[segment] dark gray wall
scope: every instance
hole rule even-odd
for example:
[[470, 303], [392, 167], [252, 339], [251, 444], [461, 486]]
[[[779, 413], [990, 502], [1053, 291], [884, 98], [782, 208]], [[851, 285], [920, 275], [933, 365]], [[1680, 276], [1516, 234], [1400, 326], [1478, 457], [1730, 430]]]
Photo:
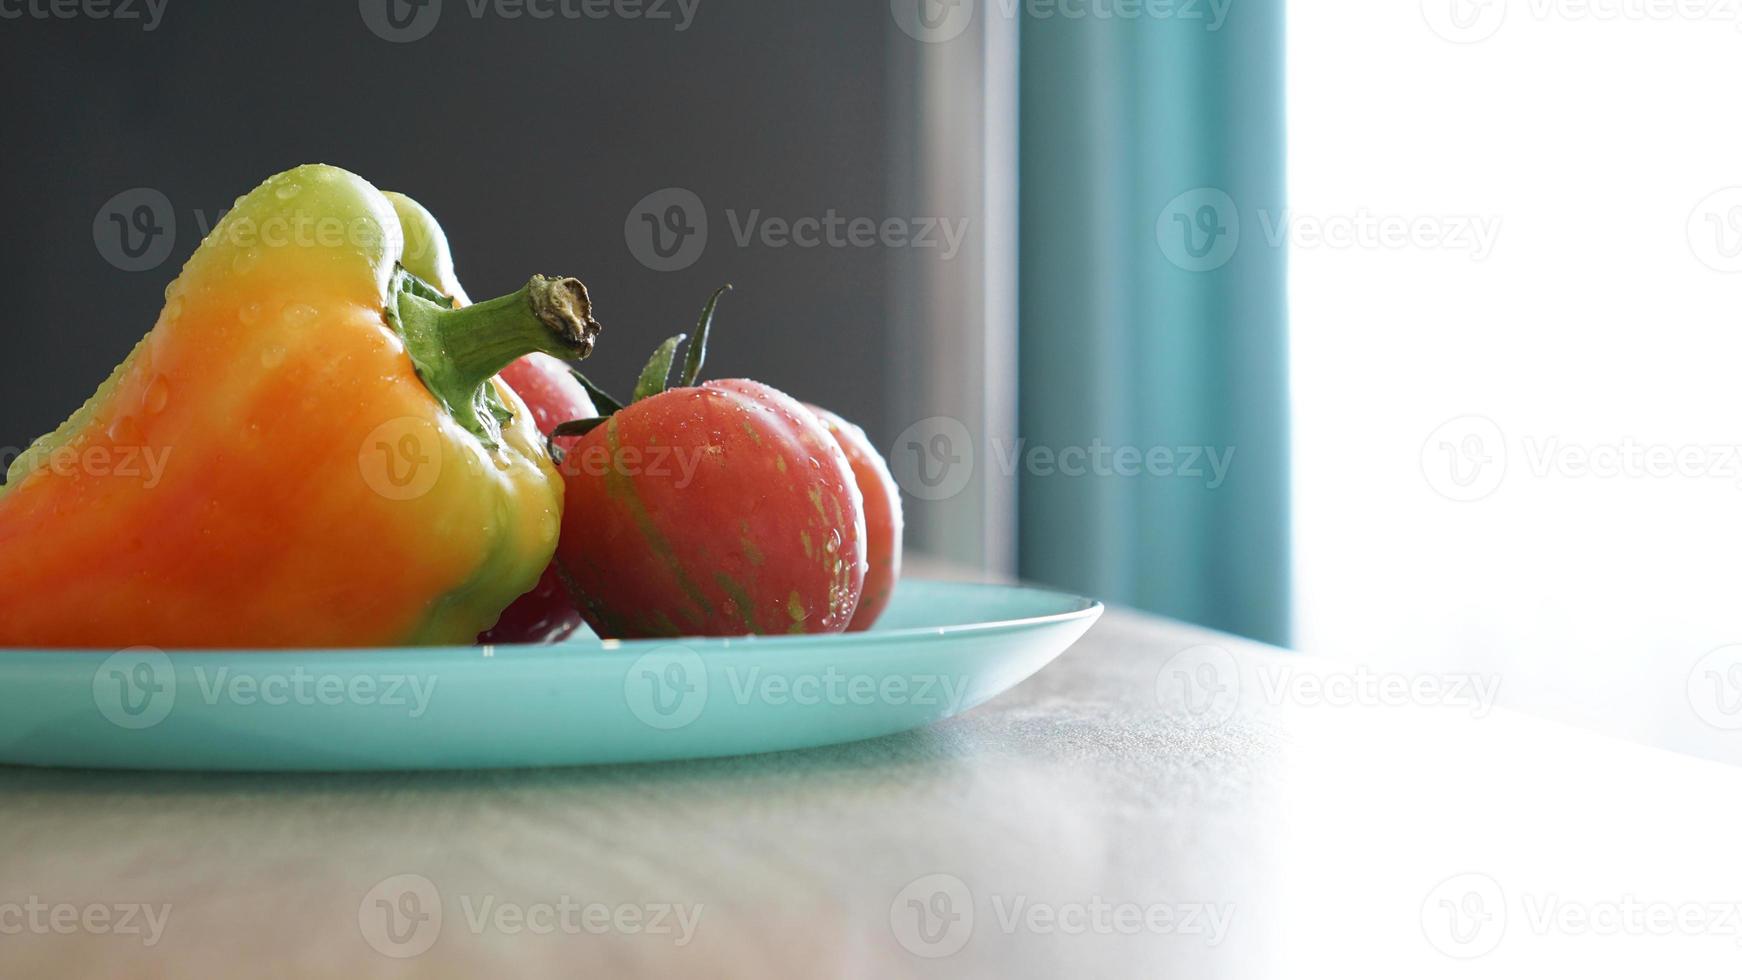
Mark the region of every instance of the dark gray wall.
[[[493, 7], [478, 19], [467, 0], [446, 0], [426, 37], [393, 44], [372, 33], [356, 0], [300, 2], [169, 0], [155, 31], [136, 21], [30, 17], [0, 21], [0, 194], [5, 222], [0, 282], [6, 316], [0, 367], [0, 448], [20, 448], [73, 411], [154, 320], [166, 285], [198, 242], [201, 224], [268, 175], [304, 161], [331, 162], [420, 199], [440, 217], [455, 247], [461, 278], [476, 299], [514, 289], [531, 272], [576, 274], [591, 286], [606, 330], [589, 373], [624, 391], [656, 339], [689, 327], [711, 287], [730, 279], [738, 290], [723, 303], [708, 371], [714, 377], [752, 375], [860, 420], [884, 442], [886, 255], [881, 249], [738, 247], [724, 213], [883, 215], [887, 196], [887, 4], [802, 0], [700, 0], [688, 29], [647, 19], [506, 19]], [[641, 265], [625, 242], [624, 219], [645, 194], [670, 186], [689, 188], [705, 203], [710, 225], [707, 248], [690, 268], [660, 274]], [[156, 269], [122, 272], [103, 257], [92, 228], [107, 200], [134, 187], [156, 188], [169, 200], [177, 228], [173, 249]]]

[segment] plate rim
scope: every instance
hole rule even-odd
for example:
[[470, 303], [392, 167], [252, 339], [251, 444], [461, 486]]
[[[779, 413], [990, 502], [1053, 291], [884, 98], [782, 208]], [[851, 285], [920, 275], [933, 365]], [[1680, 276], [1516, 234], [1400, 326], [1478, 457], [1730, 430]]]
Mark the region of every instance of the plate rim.
[[397, 646], [250, 648], [160, 648], [145, 644], [115, 648], [0, 647], [0, 665], [15, 657], [108, 657], [127, 650], [151, 650], [176, 658], [240, 656], [250, 660], [288, 657], [343, 658], [361, 654], [373, 659], [431, 655], [473, 655], [481, 659], [527, 659], [539, 657], [569, 657], [582, 650], [590, 657], [638, 656], [675, 643], [706, 647], [696, 653], [728, 651], [734, 647], [779, 647], [823, 641], [844, 648], [904, 641], [933, 641], [948, 637], [1030, 629], [1098, 618], [1105, 610], [1105, 602], [1078, 594], [1036, 585], [916, 577], [900, 579], [899, 585], [941, 586], [991, 592], [1028, 592], [1067, 602], [1076, 607], [1039, 615], [932, 626], [918, 626], [846, 633], [754, 634], [727, 637], [711, 636], [681, 636], [622, 640], [591, 637], [552, 643]]

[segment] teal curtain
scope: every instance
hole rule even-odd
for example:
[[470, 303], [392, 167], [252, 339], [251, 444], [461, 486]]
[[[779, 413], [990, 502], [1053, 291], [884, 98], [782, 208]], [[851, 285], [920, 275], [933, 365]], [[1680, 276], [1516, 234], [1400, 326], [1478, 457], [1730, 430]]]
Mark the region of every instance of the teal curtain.
[[1283, 10], [1281, 0], [1171, 4], [1172, 17], [1025, 18], [1021, 34], [1020, 569], [1023, 576], [1266, 641], [1287, 643], [1290, 619], [1288, 423], [1284, 221]]

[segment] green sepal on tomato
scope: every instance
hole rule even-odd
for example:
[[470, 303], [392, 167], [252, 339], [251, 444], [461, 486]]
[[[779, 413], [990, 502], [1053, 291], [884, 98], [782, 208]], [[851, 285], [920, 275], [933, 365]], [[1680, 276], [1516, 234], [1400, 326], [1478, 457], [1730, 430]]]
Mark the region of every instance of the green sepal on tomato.
[[743, 378], [697, 384], [720, 289], [707, 301], [675, 387], [666, 387], [682, 334], [663, 343], [643, 370], [630, 402], [622, 404], [579, 375], [601, 415], [557, 426], [554, 440], [566, 486], [565, 517], [556, 560], [582, 614], [599, 635], [614, 638], [839, 632], [849, 628], [860, 603], [867, 571], [867, 530], [864, 501], [848, 457], [824, 423], [807, 406], [764, 384]]

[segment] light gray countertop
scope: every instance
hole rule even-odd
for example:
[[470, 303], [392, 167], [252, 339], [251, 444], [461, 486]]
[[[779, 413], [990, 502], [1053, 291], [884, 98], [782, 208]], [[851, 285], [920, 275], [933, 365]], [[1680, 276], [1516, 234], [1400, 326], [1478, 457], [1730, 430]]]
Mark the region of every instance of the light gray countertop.
[[312, 776], [94, 773], [0, 768], [0, 977], [97, 976], [835, 976], [1384, 977], [1601, 975], [1734, 976], [1742, 969], [1742, 864], [1735, 831], [1742, 781], [1734, 770], [1488, 709], [1480, 678], [1391, 678], [1116, 609], [1063, 658], [1006, 696], [928, 730], [822, 750], [688, 763], [518, 772]]

